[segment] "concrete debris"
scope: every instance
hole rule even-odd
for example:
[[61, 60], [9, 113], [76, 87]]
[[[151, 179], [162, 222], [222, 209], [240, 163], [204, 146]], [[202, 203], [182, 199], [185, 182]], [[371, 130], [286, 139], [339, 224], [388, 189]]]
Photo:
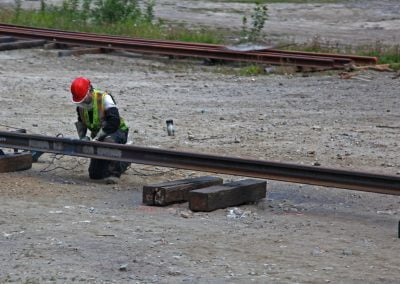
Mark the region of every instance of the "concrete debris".
[[384, 215], [397, 215], [400, 211], [400, 209], [396, 209], [398, 210], [387, 210], [377, 211], [377, 214]]
[[326, 252], [325, 251], [321, 249], [318, 247], [316, 248], [311, 251], [311, 255], [315, 257], [319, 257], [324, 256], [322, 255]]
[[119, 267], [119, 271], [127, 271], [128, 264], [121, 264]]
[[49, 210], [49, 214], [61, 214], [64, 212], [60, 210], [55, 211], [51, 210], [50, 212]]
[[227, 210], [228, 214], [226, 216], [227, 218], [236, 219], [246, 218], [248, 216], [253, 212], [249, 211], [244, 211], [239, 208], [235, 207], [235, 208]]
[[181, 217], [186, 218], [191, 218], [193, 215], [193, 213], [188, 211], [181, 211], [180, 214]]
[[344, 249], [342, 252], [343, 255], [347, 256], [351, 256], [353, 253], [351, 249]]

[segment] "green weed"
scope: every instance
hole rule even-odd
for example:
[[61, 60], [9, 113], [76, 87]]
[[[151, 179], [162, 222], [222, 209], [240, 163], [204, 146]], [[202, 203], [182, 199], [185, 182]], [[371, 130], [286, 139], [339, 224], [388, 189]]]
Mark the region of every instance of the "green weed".
[[343, 54], [347, 54], [365, 56], [373, 56], [378, 58], [378, 64], [394, 64], [395, 67], [400, 61], [400, 45], [394, 45], [384, 44], [378, 41], [372, 45], [365, 45], [357, 46], [345, 45], [337, 43], [329, 42], [330, 41], [325, 42], [321, 41], [319, 37], [314, 37], [311, 41], [304, 43], [300, 44], [292, 43], [281, 43], [281, 45], [287, 47], [283, 49], [291, 50], [311, 52], [334, 53]]
[[249, 23], [247, 17], [243, 15], [242, 21], [242, 25], [240, 37], [240, 42], [255, 42], [259, 40], [261, 35], [262, 30], [268, 17], [267, 10], [268, 12], [268, 8], [266, 5], [262, 5], [257, 3], [252, 12], [251, 17], [251, 23]]
[[390, 68], [396, 71], [399, 71], [400, 69], [400, 63], [391, 63], [390, 66]]
[[0, 22], [28, 26], [97, 33], [132, 36], [137, 37], [164, 39], [210, 43], [222, 43], [223, 36], [219, 32], [200, 29], [194, 31], [189, 29], [182, 25], [176, 27], [172, 25], [168, 25], [154, 18], [154, 0], [149, 0], [141, 9], [137, 4], [136, 0], [64, 0], [62, 5], [58, 6], [47, 4], [45, 0], [41, 0], [40, 8], [37, 10], [25, 10], [21, 9], [21, 0], [15, 0], [15, 8], [10, 10], [0, 10]]
[[263, 66], [259, 65], [251, 65], [247, 66], [240, 68], [238, 74], [242, 76], [255, 76], [265, 74], [265, 72]]
[[394, 66], [396, 69], [396, 65], [400, 64], [400, 45], [387, 45], [383, 44], [379, 41], [378, 41], [372, 46], [362, 46], [357, 48], [357, 54], [369, 56], [373, 56], [378, 57], [379, 61], [378, 63], [381, 64], [390, 64]]

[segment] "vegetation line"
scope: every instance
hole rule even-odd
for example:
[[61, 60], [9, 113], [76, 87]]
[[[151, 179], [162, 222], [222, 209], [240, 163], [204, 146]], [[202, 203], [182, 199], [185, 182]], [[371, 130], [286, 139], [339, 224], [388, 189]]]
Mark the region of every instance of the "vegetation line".
[[62, 4], [58, 6], [47, 4], [45, 0], [40, 0], [40, 8], [36, 10], [25, 10], [21, 8], [21, 0], [15, 0], [15, 8], [0, 11], [0, 22], [37, 27], [97, 33], [137, 37], [209, 43], [217, 44], [222, 43], [223, 36], [221, 32], [212, 31], [200, 28], [196, 30], [189, 29], [182, 25], [168, 25], [164, 21], [155, 19], [154, 14], [154, 8], [155, 2], [151, 0], [146, 1], [143, 6], [139, 6], [137, 0], [64, 0]]
[[[241, 29], [236, 31], [218, 30], [210, 28], [189, 28], [182, 24], [176, 25], [155, 18], [154, 13], [155, 0], [148, 0], [140, 5], [136, 0], [64, 0], [60, 6], [46, 4], [46, 0], [40, 0], [40, 8], [36, 10], [25, 10], [21, 8], [22, 0], [15, 0], [14, 8], [0, 10], [0, 22], [37, 27], [97, 33], [102, 34], [122, 35], [136, 37], [217, 44], [254, 43], [260, 43], [268, 30], [268, 7], [264, 4], [256, 4], [251, 15], [243, 15]], [[316, 37], [310, 41], [302, 44], [284, 42], [277, 46], [290, 46], [286, 49], [302, 51], [337, 53], [343, 53], [379, 57], [379, 64], [389, 64], [392, 69], [400, 70], [400, 45], [394, 45], [390, 46], [377, 42], [373, 45], [353, 47], [335, 43], [323, 42], [320, 38]], [[260, 72], [260, 67], [250, 66], [243, 73], [252, 74]], [[261, 3], [278, 2], [309, 2], [311, 1], [290, 0], [284, 1], [266, 0]], [[235, 42], [228, 42], [227, 38], [236, 38]], [[331, 2], [320, 0], [324, 3]], [[248, 0], [250, 4], [252, 0]]]

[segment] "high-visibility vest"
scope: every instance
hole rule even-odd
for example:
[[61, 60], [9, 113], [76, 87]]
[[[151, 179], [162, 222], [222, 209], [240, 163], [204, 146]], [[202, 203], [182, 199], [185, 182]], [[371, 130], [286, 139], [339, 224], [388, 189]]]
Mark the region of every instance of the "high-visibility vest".
[[[97, 133], [100, 129], [104, 120], [105, 116], [105, 112], [104, 101], [106, 95], [108, 95], [107, 92], [102, 92], [96, 89], [94, 91], [93, 89], [92, 107], [91, 111], [93, 111], [93, 117], [91, 122], [89, 116], [89, 110], [79, 107], [79, 113], [82, 121], [86, 126], [92, 133]], [[120, 122], [119, 129], [126, 132], [129, 129], [126, 124], [123, 118], [120, 116]]]

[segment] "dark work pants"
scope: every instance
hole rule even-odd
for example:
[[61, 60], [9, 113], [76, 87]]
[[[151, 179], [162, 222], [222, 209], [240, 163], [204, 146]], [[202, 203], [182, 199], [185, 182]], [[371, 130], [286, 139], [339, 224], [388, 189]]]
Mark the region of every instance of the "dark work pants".
[[[120, 177], [122, 173], [126, 171], [130, 164], [126, 162], [113, 161], [97, 159], [91, 159], [88, 171], [89, 171], [89, 177], [92, 179], [103, 179], [112, 176], [116, 177]], [[128, 135], [128, 132], [120, 131], [122, 130], [117, 130], [117, 131], [106, 136], [103, 142], [122, 144], [126, 144]]]

